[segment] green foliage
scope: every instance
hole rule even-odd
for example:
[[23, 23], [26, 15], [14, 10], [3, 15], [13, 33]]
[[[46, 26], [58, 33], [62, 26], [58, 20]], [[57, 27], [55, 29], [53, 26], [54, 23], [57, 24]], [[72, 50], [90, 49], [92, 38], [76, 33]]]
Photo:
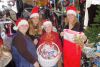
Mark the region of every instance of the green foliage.
[[95, 24], [100, 24], [100, 6], [98, 6], [96, 11], [96, 15], [94, 19]]
[[99, 26], [95, 25], [91, 25], [93, 26], [89, 27], [85, 30], [85, 34], [89, 40], [89, 43], [96, 43], [100, 41], [100, 37], [98, 37], [98, 34], [100, 34], [100, 26], [98, 25]]
[[[100, 35], [98, 38], [98, 34], [100, 34], [100, 5], [98, 6], [97, 7], [96, 14], [94, 19], [94, 23], [92, 23], [92, 25], [85, 30], [85, 33], [89, 40], [89, 43], [93, 43], [97, 44], [95, 43], [100, 42]], [[95, 45], [94, 44], [94, 46], [95, 46]]]

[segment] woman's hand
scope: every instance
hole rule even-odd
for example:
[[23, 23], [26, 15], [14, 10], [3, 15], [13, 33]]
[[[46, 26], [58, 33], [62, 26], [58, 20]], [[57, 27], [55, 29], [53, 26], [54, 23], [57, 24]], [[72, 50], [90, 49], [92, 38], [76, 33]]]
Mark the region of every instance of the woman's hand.
[[64, 36], [64, 32], [62, 32], [61, 31], [60, 36]]
[[37, 61], [33, 64], [34, 66], [35, 67], [40, 67], [38, 62]]
[[83, 41], [83, 42], [87, 41], [87, 37], [84, 33], [82, 37]]
[[37, 45], [38, 41], [38, 39], [34, 39], [33, 43], [36, 45]]

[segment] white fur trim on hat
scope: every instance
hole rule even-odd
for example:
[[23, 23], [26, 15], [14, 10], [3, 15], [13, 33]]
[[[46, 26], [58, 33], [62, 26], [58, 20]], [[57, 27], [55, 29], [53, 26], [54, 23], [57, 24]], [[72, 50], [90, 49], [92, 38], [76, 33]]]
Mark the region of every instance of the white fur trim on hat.
[[27, 23], [29, 22], [25, 20], [21, 20], [18, 24], [17, 27], [19, 27], [21, 25], [26, 25], [24, 24], [30, 25]]
[[25, 20], [21, 20], [16, 27], [16, 24], [13, 28], [14, 30], [18, 30], [18, 27], [22, 25], [26, 25], [24, 24], [29, 25], [28, 23], [29, 22]]
[[52, 22], [51, 21], [47, 21], [43, 23], [43, 28], [48, 25], [51, 25], [52, 27]]
[[72, 10], [68, 10], [67, 12], [67, 16], [68, 14], [72, 14], [76, 16], [77, 15], [76, 11]]
[[38, 13], [34, 13], [30, 15], [30, 18], [37, 16], [39, 16], [39, 14]]

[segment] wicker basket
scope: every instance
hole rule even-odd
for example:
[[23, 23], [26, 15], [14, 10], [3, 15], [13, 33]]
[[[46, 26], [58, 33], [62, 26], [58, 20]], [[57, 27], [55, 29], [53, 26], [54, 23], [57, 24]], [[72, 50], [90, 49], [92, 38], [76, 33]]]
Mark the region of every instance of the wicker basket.
[[37, 49], [38, 60], [41, 66], [44, 67], [50, 67], [55, 66], [58, 61], [59, 60], [61, 55], [60, 50], [56, 44], [55, 43], [52, 44], [55, 44], [55, 45], [58, 49], [58, 54], [55, 58], [51, 59], [46, 59], [42, 57], [39, 53], [39, 49], [43, 44], [40, 45]]

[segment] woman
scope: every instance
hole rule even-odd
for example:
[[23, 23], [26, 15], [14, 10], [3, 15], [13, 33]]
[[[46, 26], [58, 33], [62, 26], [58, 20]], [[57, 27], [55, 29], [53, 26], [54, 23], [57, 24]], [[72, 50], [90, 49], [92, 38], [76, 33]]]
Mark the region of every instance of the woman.
[[[61, 32], [61, 36], [64, 36], [64, 42], [63, 40], [64, 44], [63, 48], [64, 54], [64, 67], [80, 67], [81, 58], [81, 47], [82, 47], [83, 45], [83, 41], [87, 40], [86, 39], [86, 38], [83, 34], [82, 37], [80, 40], [82, 40], [82, 43], [78, 42], [80, 41], [75, 40], [75, 37], [74, 40], [75, 42], [74, 43], [70, 41], [65, 39], [64, 32]], [[77, 11], [75, 7], [73, 6], [69, 6], [69, 8], [68, 6], [66, 10], [67, 14], [67, 17], [66, 22], [67, 22], [64, 27], [64, 29], [68, 29], [74, 31], [80, 32], [80, 25], [78, 21], [77, 20], [77, 16], [76, 18], [77, 14]], [[82, 46], [80, 47], [79, 44], [80, 45]]]
[[38, 11], [39, 11], [39, 7], [34, 7], [32, 10], [32, 12], [30, 16], [29, 23], [29, 28], [28, 32], [27, 32], [29, 36], [30, 36], [33, 41], [34, 44], [37, 45], [39, 36], [43, 33], [42, 32], [41, 24]]
[[77, 11], [75, 7], [73, 6], [68, 7], [66, 9], [67, 13], [67, 17], [65, 18], [65, 22], [64, 29], [70, 29], [76, 31], [80, 31], [80, 23], [78, 21], [76, 15], [77, 17]]
[[29, 27], [28, 21], [24, 19], [18, 19], [16, 22], [16, 26], [13, 28], [17, 30], [17, 31], [13, 38], [12, 43], [12, 54], [16, 67], [39, 67], [39, 63], [38, 63], [36, 50], [35, 46], [32, 41], [26, 34], [27, 31]]
[[[60, 49], [60, 53], [62, 53], [62, 48], [61, 41], [57, 32], [54, 32], [53, 29], [52, 22], [50, 21], [46, 21], [43, 23], [43, 27], [45, 32], [44, 31], [43, 36], [42, 34], [39, 41], [39, 45], [37, 46], [39, 46], [44, 43], [47, 44], [52, 44], [52, 42], [56, 44], [57, 44], [58, 48]], [[59, 60], [59, 59], [58, 58], [58, 60]]]

